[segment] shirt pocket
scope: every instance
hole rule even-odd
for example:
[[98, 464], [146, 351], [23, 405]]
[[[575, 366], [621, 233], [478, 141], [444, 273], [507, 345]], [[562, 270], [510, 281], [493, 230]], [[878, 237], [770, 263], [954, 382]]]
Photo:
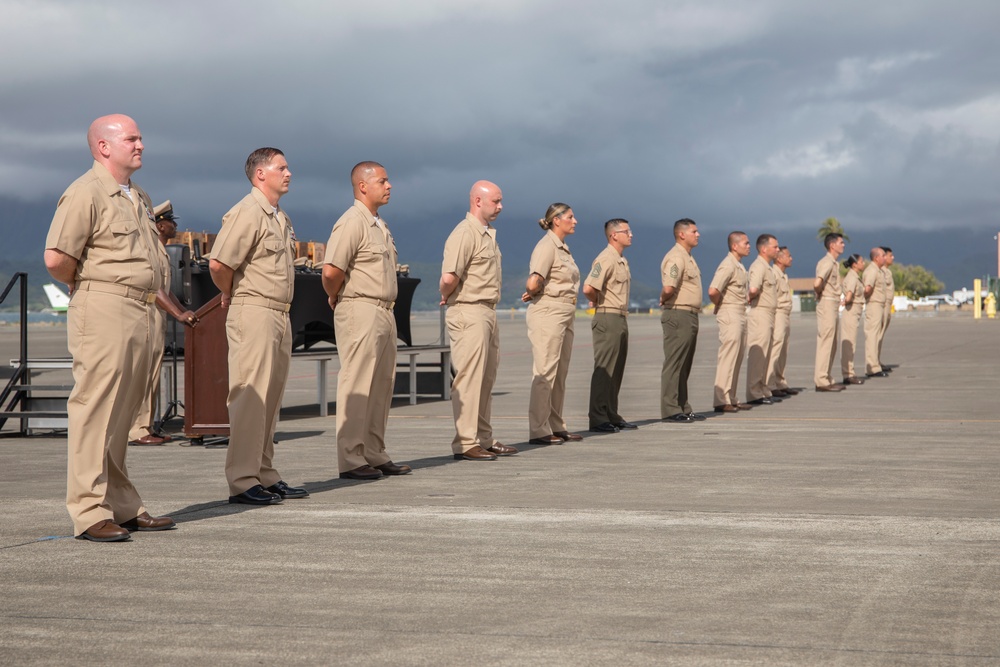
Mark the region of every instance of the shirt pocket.
[[108, 226], [111, 234], [113, 249], [116, 252], [126, 252], [128, 257], [133, 257], [140, 254], [139, 230], [135, 223], [128, 220], [123, 219], [110, 222]]
[[283, 241], [277, 238], [267, 238], [262, 241], [263, 257], [268, 271], [275, 275], [283, 276], [287, 275], [287, 265], [288, 249]]

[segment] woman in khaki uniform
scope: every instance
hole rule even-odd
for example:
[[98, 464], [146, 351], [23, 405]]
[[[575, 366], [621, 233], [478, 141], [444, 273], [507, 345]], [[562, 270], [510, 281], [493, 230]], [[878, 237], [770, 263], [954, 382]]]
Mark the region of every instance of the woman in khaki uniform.
[[529, 415], [529, 441], [534, 444], [561, 444], [565, 441], [583, 440], [580, 435], [569, 433], [562, 414], [565, 397], [565, 388], [572, 350], [576, 304], [580, 281], [580, 273], [565, 241], [566, 237], [574, 233], [577, 222], [571, 207], [562, 203], [555, 203], [548, 207], [545, 217], [538, 222], [546, 232], [533, 251], [529, 265], [529, 275], [522, 301], [531, 303], [526, 316], [528, 335], [533, 351], [533, 378], [530, 392]]
[[861, 278], [861, 272], [864, 268], [865, 263], [861, 255], [854, 253], [843, 264], [849, 269], [843, 281], [844, 308], [841, 318], [841, 364], [844, 384], [863, 384], [864, 380], [858, 377], [855, 373], [854, 363], [857, 333], [865, 304], [864, 291], [864, 284]]

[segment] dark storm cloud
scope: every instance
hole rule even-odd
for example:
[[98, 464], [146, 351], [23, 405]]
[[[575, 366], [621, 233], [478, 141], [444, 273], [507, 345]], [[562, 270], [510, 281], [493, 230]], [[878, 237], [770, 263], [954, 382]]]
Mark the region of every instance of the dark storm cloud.
[[295, 173], [288, 207], [331, 218], [350, 198], [346, 175], [357, 160], [376, 159], [387, 165], [394, 183], [393, 208], [409, 221], [456, 215], [472, 181], [483, 176], [502, 183], [509, 217], [534, 221], [552, 200], [568, 200], [589, 219], [624, 211], [655, 224], [691, 214], [712, 230], [744, 221], [781, 228], [812, 227], [831, 214], [849, 225], [986, 226], [1000, 203], [995, 185], [1000, 150], [998, 56], [993, 30], [1000, 19], [1000, 5], [984, 2], [662, 2], [481, 2], [477, 1], [381, 2], [376, 13], [342, 2], [138, 3], [0, 2], [7, 18], [0, 33], [7, 62], [22, 63], [0, 74], [4, 111], [0, 121], [3, 197], [51, 201], [89, 162], [82, 140], [87, 123], [99, 114], [121, 110], [137, 118], [147, 141], [146, 165], [137, 181], [208, 227], [247, 187], [240, 168], [247, 152], [263, 144], [285, 149]]

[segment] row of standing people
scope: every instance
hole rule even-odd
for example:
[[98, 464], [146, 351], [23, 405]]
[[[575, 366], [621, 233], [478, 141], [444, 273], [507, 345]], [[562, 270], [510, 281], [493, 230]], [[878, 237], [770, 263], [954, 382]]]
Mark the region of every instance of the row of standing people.
[[[61, 196], [46, 240], [45, 263], [53, 277], [69, 286], [68, 341], [75, 383], [69, 401], [67, 506], [78, 538], [102, 542], [128, 540], [131, 532], [176, 529], [173, 519], [150, 516], [128, 476], [125, 459], [130, 429], [148, 392], [160, 323], [156, 305], [170, 279], [149, 196], [130, 179], [141, 166], [144, 147], [137, 123], [127, 116], [113, 115], [94, 120], [87, 134], [95, 165]], [[292, 336], [288, 314], [293, 296], [294, 230], [279, 201], [288, 191], [292, 174], [282, 151], [264, 147], [250, 154], [244, 167], [252, 191], [225, 214], [210, 258], [210, 271], [227, 313], [230, 440], [225, 467], [231, 503], [269, 505], [308, 497], [308, 490], [287, 485], [274, 465], [274, 434], [288, 373]], [[332, 227], [321, 276], [335, 323], [341, 369], [338, 381], [336, 430], [339, 477], [364, 481], [411, 473], [411, 467], [394, 463], [386, 451], [385, 432], [395, 370], [396, 249], [390, 229], [378, 212], [390, 200], [391, 186], [384, 166], [362, 161], [350, 173], [355, 202]], [[492, 392], [499, 362], [499, 331], [496, 315], [502, 281], [501, 255], [493, 225], [503, 208], [501, 189], [494, 183], [479, 180], [470, 191], [468, 213], [447, 238], [439, 284], [456, 372], [451, 393], [456, 432], [451, 447], [456, 460], [488, 461], [518, 453], [517, 448], [495, 440], [491, 423]], [[570, 206], [555, 203], [540, 222], [547, 233], [533, 252], [523, 300], [529, 302], [528, 326], [534, 354], [529, 440], [549, 444], [581, 439], [567, 428], [562, 414], [580, 275], [565, 240], [577, 226]], [[623, 254], [633, 239], [627, 220], [615, 219], [604, 224], [608, 245], [593, 263], [582, 289], [596, 311], [592, 324], [595, 360], [589, 412], [590, 429], [604, 433], [636, 428], [619, 414], [617, 403], [628, 347], [627, 311], [631, 273]], [[664, 347], [660, 416], [677, 422], [697, 419], [686, 394], [701, 304], [701, 279], [690, 251], [698, 244], [697, 224], [685, 218], [673, 226], [677, 243], [661, 264]], [[719, 313], [728, 312], [732, 297], [720, 276], [737, 274], [728, 255], [708, 292]], [[194, 327], [198, 318], [176, 304], [160, 303], [171, 315]]]

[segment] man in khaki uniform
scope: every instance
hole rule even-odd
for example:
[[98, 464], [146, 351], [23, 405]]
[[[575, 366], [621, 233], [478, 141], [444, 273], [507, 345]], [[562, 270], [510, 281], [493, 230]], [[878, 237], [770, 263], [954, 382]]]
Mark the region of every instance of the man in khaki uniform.
[[832, 376], [832, 371], [837, 348], [839, 307], [841, 302], [842, 292], [838, 258], [844, 251], [844, 240], [840, 234], [831, 233], [826, 235], [824, 242], [827, 253], [817, 264], [814, 282], [814, 290], [816, 298], [817, 338], [814, 379], [815, 389], [820, 392], [835, 392], [844, 390], [844, 385], [835, 383]]
[[772, 395], [782, 397], [799, 394], [799, 390], [789, 386], [784, 374], [786, 368], [790, 331], [790, 316], [793, 305], [792, 295], [787, 276], [787, 269], [792, 265], [792, 255], [786, 246], [779, 246], [772, 269], [775, 277], [776, 287], [778, 295], [774, 330], [768, 368], [768, 387]]
[[739, 403], [736, 397], [739, 374], [746, 343], [747, 272], [740, 261], [750, 253], [750, 243], [747, 235], [739, 230], [729, 233], [727, 241], [729, 252], [719, 266], [711, 282], [708, 293], [717, 317], [720, 344], [714, 390], [714, 408], [716, 412], [735, 412], [742, 409], [747, 410], [754, 407], [747, 403]]
[[440, 283], [441, 305], [448, 305], [446, 320], [450, 338], [452, 359], [457, 371], [452, 386], [452, 400], [456, 431], [452, 444], [455, 459], [482, 461], [515, 454], [519, 450], [494, 440], [491, 422], [492, 392], [499, 362], [499, 336], [495, 308], [500, 298], [501, 282], [501, 254], [495, 237], [496, 231], [492, 224], [502, 210], [502, 192], [498, 186], [488, 181], [477, 181], [470, 192], [470, 207], [465, 219], [458, 224], [446, 241]]
[[689, 423], [704, 417], [694, 413], [688, 399], [688, 381], [695, 354], [703, 294], [699, 267], [693, 258], [691, 250], [698, 245], [700, 237], [696, 222], [685, 217], [675, 222], [673, 229], [675, 244], [662, 260], [660, 269], [662, 288], [660, 298], [664, 359], [661, 371], [661, 419], [683, 423]]
[[284, 154], [276, 148], [262, 148], [250, 153], [244, 170], [252, 185], [251, 192], [225, 214], [220, 231], [213, 246], [210, 264], [211, 278], [222, 293], [222, 307], [228, 309], [226, 326], [228, 345], [230, 438], [225, 467], [230, 494], [229, 502], [258, 505], [280, 504], [284, 498], [303, 498], [309, 496], [306, 490], [287, 486], [272, 464], [275, 428], [287, 378], [292, 344], [292, 333], [288, 314], [293, 295], [294, 235], [289, 218], [278, 206], [279, 199], [288, 191], [291, 175]]
[[595, 311], [591, 326], [594, 358], [594, 369], [591, 382], [588, 416], [590, 430], [594, 432], [616, 433], [623, 429], [636, 429], [636, 425], [626, 421], [618, 411], [618, 399], [628, 353], [628, 329], [627, 318], [631, 276], [628, 262], [623, 256], [624, 249], [631, 246], [633, 238], [628, 221], [621, 219], [613, 219], [605, 222], [604, 229], [609, 244], [595, 259], [584, 283], [583, 293]]
[[378, 479], [385, 475], [402, 475], [412, 472], [409, 466], [394, 464], [385, 452], [385, 433], [395, 380], [397, 331], [393, 309], [397, 294], [397, 254], [393, 238], [386, 224], [378, 215], [379, 208], [389, 202], [391, 188], [385, 168], [376, 162], [365, 161], [352, 168], [351, 179], [355, 202], [334, 225], [326, 247], [323, 270], [323, 284], [333, 310], [340, 370], [337, 385], [337, 414], [336, 418], [338, 463], [341, 478], [364, 480]]
[[884, 325], [884, 311], [886, 307], [885, 293], [887, 289], [883, 269], [885, 262], [885, 252], [879, 247], [874, 247], [870, 252], [870, 262], [863, 271], [862, 278], [866, 303], [864, 317], [866, 377], [886, 377], [887, 373], [883, 371], [879, 362], [879, 347], [882, 336], [882, 329]]
[[748, 294], [750, 307], [747, 322], [747, 344], [748, 348], [746, 393], [748, 403], [756, 405], [769, 405], [782, 400], [777, 397], [773, 397], [767, 381], [778, 296], [777, 285], [771, 265], [778, 252], [778, 240], [771, 234], [761, 234], [756, 241], [758, 256], [751, 265], [748, 274]]
[[150, 517], [129, 477], [125, 462], [129, 429], [138, 411], [150, 372], [156, 296], [162, 285], [150, 198], [130, 178], [142, 165], [143, 141], [135, 120], [121, 114], [97, 118], [89, 128], [87, 139], [94, 161], [93, 168], [70, 185], [60, 199], [46, 239], [44, 261], [51, 276], [67, 285], [71, 296], [67, 319], [68, 348], [73, 358], [74, 386], [68, 401], [68, 444], [67, 505], [76, 538], [102, 542], [129, 540], [131, 530], [167, 530], [177, 527], [170, 517]]
[[162, 286], [156, 296], [155, 327], [151, 333], [153, 362], [147, 388], [137, 416], [129, 432], [129, 445], [160, 445], [173, 439], [169, 435], [154, 432], [153, 416], [160, 389], [160, 376], [164, 354], [166, 327], [164, 311], [187, 326], [194, 327], [199, 319], [191, 310], [185, 308], [170, 290], [171, 274], [169, 257], [164, 246], [176, 235], [176, 224], [174, 220], [172, 205], [169, 200], [152, 209], [159, 241], [159, 251], [158, 256], [162, 278]]
[[878, 347], [878, 357], [881, 370], [886, 373], [891, 372], [891, 368], [886, 364], [882, 363], [881, 358], [882, 346], [892, 317], [893, 299], [895, 294], [894, 279], [890, 268], [894, 262], [894, 255], [891, 248], [885, 246], [881, 247], [884, 253], [883, 275], [885, 283], [885, 298], [883, 312], [883, 326], [879, 336]]

